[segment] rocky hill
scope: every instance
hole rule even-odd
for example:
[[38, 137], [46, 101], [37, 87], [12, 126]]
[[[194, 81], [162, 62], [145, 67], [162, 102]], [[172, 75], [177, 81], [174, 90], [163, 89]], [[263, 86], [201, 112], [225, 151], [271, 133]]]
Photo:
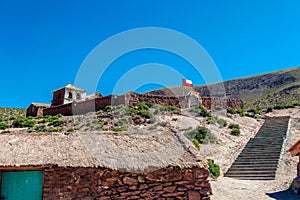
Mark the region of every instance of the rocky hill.
[[[223, 84], [226, 91], [226, 97], [233, 98], [240, 98], [245, 102], [245, 106], [247, 109], [256, 107], [265, 108], [278, 105], [286, 104], [299, 103], [300, 97], [300, 67], [297, 68], [289, 69], [270, 73], [226, 81], [221, 83], [199, 86], [195, 86], [194, 89], [199, 92], [204, 96], [218, 96], [218, 92], [212, 92], [215, 94], [210, 94], [210, 91], [219, 91]], [[169, 89], [162, 89], [149, 92], [150, 94], [167, 95], [171, 95], [175, 92], [181, 90], [181, 87], [177, 87]]]

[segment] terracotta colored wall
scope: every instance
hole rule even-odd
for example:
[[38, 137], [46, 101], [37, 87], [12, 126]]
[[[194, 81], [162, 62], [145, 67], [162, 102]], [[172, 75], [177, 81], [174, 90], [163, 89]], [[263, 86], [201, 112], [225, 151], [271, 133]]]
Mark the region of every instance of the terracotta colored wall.
[[114, 199], [182, 199], [191, 200], [210, 199], [211, 191], [210, 183], [207, 179], [209, 172], [207, 169], [202, 168], [180, 169], [176, 167], [171, 167], [147, 173], [130, 173], [117, 171], [104, 168], [66, 168], [54, 166], [50, 166], [45, 169], [44, 176], [43, 199], [47, 200], [54, 199], [70, 199], [74, 200], [91, 199], [105, 200]]
[[[44, 109], [44, 115], [55, 115], [60, 113], [68, 116], [73, 115], [84, 114], [93, 111], [97, 111], [104, 108], [108, 105], [116, 105], [120, 104], [131, 105], [135, 106], [141, 102], [147, 102], [155, 104], [159, 104], [167, 106], [175, 106], [181, 108], [188, 108], [188, 99], [184, 97], [178, 97], [180, 98], [175, 97], [159, 96], [139, 94], [135, 93], [128, 93], [121, 96], [111, 95], [90, 100], [74, 103], [66, 104]], [[202, 97], [200, 100], [205, 107], [209, 110], [218, 106], [222, 107], [226, 109], [231, 107], [235, 109], [243, 109], [243, 102], [238, 99], [225, 99], [210, 97]]]
[[[65, 89], [66, 88], [62, 88], [62, 89], [55, 91], [53, 94], [52, 106], [62, 105], [64, 103]], [[60, 93], [60, 98], [58, 98], [59, 96]]]

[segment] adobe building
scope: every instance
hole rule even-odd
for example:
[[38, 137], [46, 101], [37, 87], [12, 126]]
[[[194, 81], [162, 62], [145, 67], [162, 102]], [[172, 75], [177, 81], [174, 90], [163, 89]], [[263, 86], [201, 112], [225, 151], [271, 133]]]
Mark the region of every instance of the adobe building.
[[33, 112], [29, 109], [33, 109], [29, 106], [27, 110], [28, 116], [53, 115], [61, 114], [66, 116], [85, 114], [89, 112], [97, 111], [104, 108], [109, 105], [116, 105], [123, 104], [126, 106], [130, 105], [135, 106], [141, 102], [145, 102], [167, 106], [175, 106], [182, 109], [200, 105], [201, 104], [209, 110], [212, 110], [218, 107], [225, 108], [223, 109], [231, 108], [238, 109], [242, 109], [244, 105], [240, 99], [234, 99], [211, 97], [206, 97], [202, 96], [197, 92], [191, 91], [187, 94], [183, 96], [168, 96], [145, 94], [140, 94], [133, 92], [129, 92], [123, 95], [113, 95], [103, 96], [98, 93], [90, 95], [87, 95], [85, 90], [80, 89], [70, 84], [64, 87], [57, 90], [53, 91], [53, 97], [51, 106], [43, 107], [39, 107], [43, 111], [37, 112]]
[[51, 105], [49, 104], [33, 103], [31, 103], [27, 109], [26, 116], [26, 117], [31, 116], [43, 116], [44, 114], [43, 112], [45, 108], [50, 108]]
[[0, 161], [0, 177], [1, 197], [5, 199], [38, 199], [51, 200], [55, 199], [86, 200], [95, 199], [99, 200], [122, 199], [173, 199], [196, 200], [209, 200], [211, 193], [211, 187], [208, 179], [209, 171], [206, 162], [198, 156], [193, 144], [181, 134], [169, 132], [160, 132], [146, 133], [142, 131], [138, 134], [109, 132], [88, 132], [72, 133], [68, 135], [53, 133], [23, 133], [1, 134], [0, 139], [0, 146], [2, 155]]
[[68, 85], [62, 88], [52, 91], [53, 95], [53, 97], [51, 106], [56, 106], [71, 103], [75, 101], [80, 101], [85, 99], [86, 97], [86, 91], [78, 88], [70, 84], [68, 84]]

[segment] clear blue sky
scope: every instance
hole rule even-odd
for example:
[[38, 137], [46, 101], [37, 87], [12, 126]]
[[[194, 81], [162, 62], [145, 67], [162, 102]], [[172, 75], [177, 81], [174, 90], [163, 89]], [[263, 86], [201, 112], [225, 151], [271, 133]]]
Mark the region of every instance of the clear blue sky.
[[[0, 1], [0, 57], [1, 75], [0, 82], [1, 88], [0, 107], [26, 107], [32, 102], [51, 103], [52, 96], [51, 91], [74, 82], [77, 73], [86, 56], [100, 43], [106, 39], [120, 32], [135, 28], [148, 27], [162, 27], [178, 31], [187, 35], [195, 40], [204, 47], [216, 64], [224, 80], [226, 80], [294, 67], [300, 66], [300, 0], [253, 0], [249, 1], [231, 0], [192, 1], [162, 0], [124, 0], [66, 1], [62, 0], [36, 1], [9, 0], [11, 1]], [[114, 83], [126, 70], [121, 70], [121, 66], [126, 66], [127, 71], [134, 66], [153, 62], [175, 67], [187, 68], [186, 78], [191, 78], [196, 85], [203, 84], [203, 80], [194, 80], [192, 75], [189, 76], [188, 63], [169, 53], [161, 51], [147, 51], [137, 51], [121, 57], [110, 66], [106, 80], [107, 85], [99, 85], [98, 90], [105, 95], [109, 94]], [[144, 85], [140, 91], [155, 87]], [[179, 79], [177, 85], [181, 84]]]

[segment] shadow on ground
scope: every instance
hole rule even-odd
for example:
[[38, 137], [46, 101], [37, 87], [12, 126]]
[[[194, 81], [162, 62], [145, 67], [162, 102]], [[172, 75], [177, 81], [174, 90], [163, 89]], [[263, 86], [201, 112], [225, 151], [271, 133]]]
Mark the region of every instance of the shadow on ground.
[[296, 194], [291, 191], [293, 190], [283, 190], [285, 191], [281, 191], [272, 193], [266, 193], [268, 196], [274, 199], [279, 200], [298, 200], [300, 199], [300, 195], [296, 195]]

